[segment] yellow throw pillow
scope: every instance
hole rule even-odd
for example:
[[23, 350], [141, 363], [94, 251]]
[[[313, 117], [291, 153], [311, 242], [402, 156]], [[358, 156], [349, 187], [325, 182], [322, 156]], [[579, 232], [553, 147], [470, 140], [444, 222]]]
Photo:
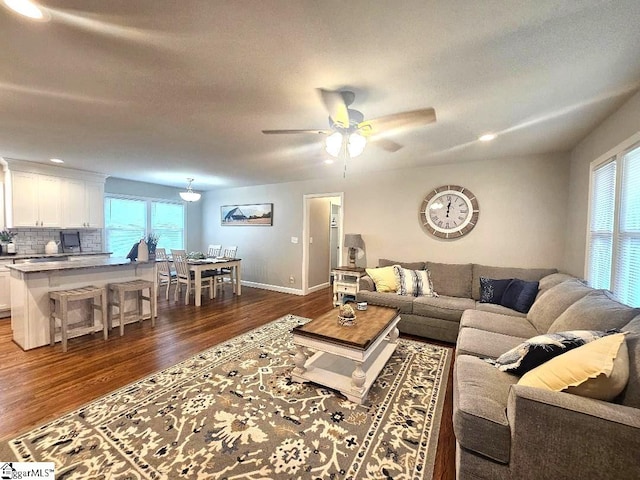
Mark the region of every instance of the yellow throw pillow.
[[528, 372], [519, 380], [518, 384], [556, 391], [563, 391], [577, 395], [608, 401], [613, 400], [626, 386], [629, 376], [629, 359], [624, 332], [604, 337], [569, 351], [550, 360]]
[[394, 267], [389, 265], [388, 267], [374, 268], [367, 268], [366, 272], [372, 279], [378, 292], [396, 292], [398, 288]]

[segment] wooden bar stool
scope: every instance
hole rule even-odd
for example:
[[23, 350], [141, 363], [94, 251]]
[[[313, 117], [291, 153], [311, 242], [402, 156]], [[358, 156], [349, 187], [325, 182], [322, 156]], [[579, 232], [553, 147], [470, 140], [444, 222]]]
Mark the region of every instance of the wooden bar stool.
[[[156, 287], [155, 282], [144, 280], [134, 280], [129, 282], [113, 283], [108, 285], [110, 295], [108, 312], [109, 324], [109, 328], [113, 328], [113, 307], [117, 307], [119, 320], [120, 336], [124, 335], [124, 327], [125, 319], [142, 322], [144, 317], [143, 301], [149, 301], [151, 324], [155, 327], [156, 297]], [[127, 292], [136, 292], [136, 309], [125, 313], [125, 297]], [[143, 293], [147, 288], [149, 292], [148, 296]]]
[[[107, 296], [106, 289], [102, 287], [90, 286], [74, 289], [58, 291], [53, 291], [49, 293], [50, 305], [50, 345], [54, 346], [55, 342], [56, 324], [56, 318], [60, 319], [61, 325], [60, 329], [62, 348], [63, 352], [67, 352], [67, 342], [70, 334], [77, 336], [96, 332], [96, 321], [95, 310], [101, 311], [101, 317], [104, 339], [107, 340], [108, 336], [108, 324], [106, 312], [107, 304]], [[69, 329], [69, 302], [92, 299], [91, 326], [84, 324], [82, 326]]]

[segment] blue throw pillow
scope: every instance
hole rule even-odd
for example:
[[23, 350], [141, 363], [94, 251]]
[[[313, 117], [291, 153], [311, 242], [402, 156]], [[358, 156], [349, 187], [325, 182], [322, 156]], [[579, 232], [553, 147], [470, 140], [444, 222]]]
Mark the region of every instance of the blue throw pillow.
[[513, 279], [491, 279], [484, 277], [480, 277], [480, 296], [479, 303], [491, 303], [500, 305], [505, 290], [512, 280]]
[[539, 282], [529, 282], [518, 279], [513, 279], [506, 288], [503, 294], [500, 304], [507, 307], [522, 313], [527, 313], [534, 302], [538, 292]]

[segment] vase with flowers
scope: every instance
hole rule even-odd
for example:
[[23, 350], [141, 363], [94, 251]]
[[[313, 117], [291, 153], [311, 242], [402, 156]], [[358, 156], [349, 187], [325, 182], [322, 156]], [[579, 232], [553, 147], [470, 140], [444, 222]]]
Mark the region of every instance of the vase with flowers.
[[9, 230], [3, 229], [5, 230], [0, 231], [0, 254], [16, 254], [15, 244], [13, 242], [14, 237], [17, 236], [17, 232], [13, 232]]
[[155, 260], [155, 256], [157, 244], [158, 244], [159, 236], [158, 234], [152, 232], [147, 235], [147, 236], [145, 240], [146, 241], [149, 253], [149, 259], [151, 260]]

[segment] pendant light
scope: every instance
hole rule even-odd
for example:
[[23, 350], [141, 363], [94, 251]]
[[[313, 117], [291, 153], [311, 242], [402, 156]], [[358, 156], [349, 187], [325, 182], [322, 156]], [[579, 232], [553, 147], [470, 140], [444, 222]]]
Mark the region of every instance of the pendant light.
[[180, 192], [179, 194], [181, 198], [185, 201], [190, 202], [194, 202], [198, 201], [201, 197], [201, 194], [193, 191], [191, 185], [194, 179], [192, 178], [187, 178], [188, 183], [187, 190], [188, 191]]

